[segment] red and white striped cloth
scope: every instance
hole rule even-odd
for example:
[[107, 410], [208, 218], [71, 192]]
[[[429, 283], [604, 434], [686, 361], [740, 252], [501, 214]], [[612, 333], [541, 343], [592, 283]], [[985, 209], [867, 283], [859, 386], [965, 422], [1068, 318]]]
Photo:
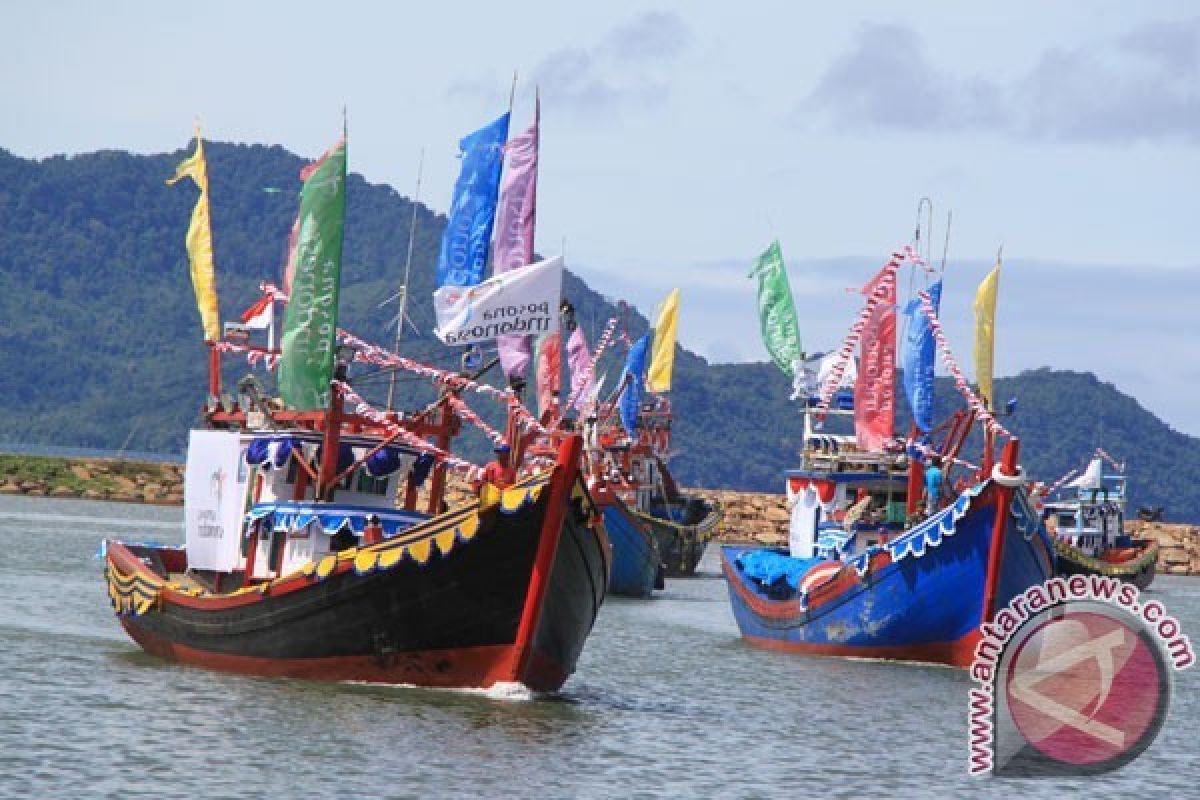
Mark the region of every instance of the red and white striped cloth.
[[957, 389], [988, 432], [994, 435], [999, 434], [1012, 439], [1012, 436], [993, 416], [983, 403], [973, 391], [957, 364], [949, 347], [930, 296], [927, 291], [920, 291], [918, 295], [923, 312], [929, 321], [931, 330], [943, 357], [943, 361], [953, 380]]

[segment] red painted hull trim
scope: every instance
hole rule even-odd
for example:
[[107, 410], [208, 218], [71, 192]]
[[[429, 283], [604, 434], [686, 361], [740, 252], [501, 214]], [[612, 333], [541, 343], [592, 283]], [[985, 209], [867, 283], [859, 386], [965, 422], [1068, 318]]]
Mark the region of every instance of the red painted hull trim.
[[566, 681], [567, 673], [557, 662], [536, 650], [531, 653], [525, 670], [517, 676], [512, 673], [514, 649], [511, 644], [396, 653], [383, 656], [352, 656], [303, 659], [265, 658], [212, 652], [170, 642], [148, 634], [123, 616], [121, 622], [128, 634], [147, 652], [166, 660], [232, 673], [256, 676], [339, 682], [356, 682], [446, 688], [489, 688], [499, 683], [518, 682], [535, 692], [554, 692]]
[[796, 643], [747, 635], [742, 635], [746, 641], [761, 648], [784, 652], [878, 660], [889, 660], [927, 664], [932, 663], [964, 668], [970, 667], [980, 635], [978, 631], [973, 631], [956, 641], [927, 643], [918, 645], [871, 647], [810, 643]]

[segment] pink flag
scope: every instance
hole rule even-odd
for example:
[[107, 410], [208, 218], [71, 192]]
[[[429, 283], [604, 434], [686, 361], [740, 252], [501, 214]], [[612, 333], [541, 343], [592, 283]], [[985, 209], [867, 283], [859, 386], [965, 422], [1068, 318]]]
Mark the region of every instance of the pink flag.
[[594, 386], [593, 361], [581, 327], [577, 327], [572, 331], [567, 344], [567, 355], [569, 367], [571, 371], [571, 395], [574, 399], [574, 406], [577, 410], [581, 410], [590, 397]]
[[896, 341], [896, 294], [895, 273], [886, 266], [862, 290], [876, 306], [866, 322], [860, 342], [860, 363], [854, 391], [855, 415], [855, 428], [858, 447], [865, 451], [881, 451], [893, 434], [895, 405]]
[[537, 372], [536, 377], [539, 417], [546, 421], [548, 411], [552, 414], [557, 412], [557, 396], [561, 389], [561, 332], [555, 331], [540, 338], [538, 343]]
[[[509, 140], [505, 147], [506, 172], [501, 183], [493, 254], [494, 272], [498, 274], [532, 263], [534, 247], [540, 108], [538, 100], [533, 125], [523, 133]], [[530, 338], [522, 335], [506, 335], [497, 338], [500, 361], [505, 374], [511, 377], [525, 376], [530, 360]]]

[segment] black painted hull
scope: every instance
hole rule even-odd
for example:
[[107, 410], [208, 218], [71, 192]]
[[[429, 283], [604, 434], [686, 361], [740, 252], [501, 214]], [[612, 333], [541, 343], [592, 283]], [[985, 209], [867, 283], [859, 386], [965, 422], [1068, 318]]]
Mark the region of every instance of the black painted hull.
[[[441, 686], [487, 686], [506, 681], [520, 682], [536, 690], [556, 690], [572, 672], [605, 594], [609, 558], [603, 534], [591, 524], [592, 508], [581, 484], [574, 485], [572, 498], [554, 531], [550, 486], [523, 507], [506, 514], [498, 506], [484, 511], [472, 506], [443, 515], [379, 545], [352, 552], [321, 577], [321, 564], [312, 573], [273, 581], [266, 590], [200, 597], [174, 591], [165, 583], [157, 589], [152, 607], [139, 614], [117, 606], [121, 622], [131, 636], [148, 651], [170, 659], [251, 674]], [[530, 646], [517, 640], [543, 535], [558, 537]], [[137, 569], [136, 549], [113, 544], [109, 550], [110, 592], [115, 577], [132, 575]], [[477, 519], [468, 541], [454, 534]], [[384, 569], [381, 564], [396, 557], [396, 547], [406, 547], [405, 555]], [[147, 594], [155, 576], [139, 575]]]

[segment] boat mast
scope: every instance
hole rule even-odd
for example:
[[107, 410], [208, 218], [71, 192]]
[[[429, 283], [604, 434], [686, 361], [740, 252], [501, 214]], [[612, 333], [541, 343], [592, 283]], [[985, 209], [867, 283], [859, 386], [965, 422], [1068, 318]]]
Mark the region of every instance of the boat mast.
[[[403, 281], [399, 291], [399, 311], [395, 341], [393, 351], [398, 354], [405, 325], [409, 283], [414, 246], [417, 217], [423, 170], [424, 148], [420, 152], [415, 192], [411, 202], [412, 210]], [[393, 410], [397, 376], [396, 370], [393, 369], [390, 378], [386, 404], [387, 411]]]

